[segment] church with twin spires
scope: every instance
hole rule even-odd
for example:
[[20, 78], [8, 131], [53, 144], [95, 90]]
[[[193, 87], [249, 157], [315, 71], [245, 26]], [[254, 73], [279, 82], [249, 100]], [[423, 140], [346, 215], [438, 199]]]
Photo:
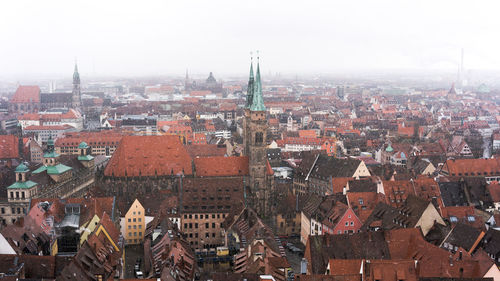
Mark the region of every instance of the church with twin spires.
[[259, 58], [257, 58], [257, 67], [255, 76], [254, 78], [253, 62], [251, 62], [243, 122], [243, 130], [244, 134], [243, 139], [244, 149], [244, 153], [249, 159], [249, 186], [255, 196], [255, 209], [261, 215], [269, 211], [269, 199], [272, 186], [272, 175], [268, 172], [269, 168], [269, 164], [267, 158], [267, 136], [268, 124], [266, 112], [266, 108], [264, 103], [260, 70]]

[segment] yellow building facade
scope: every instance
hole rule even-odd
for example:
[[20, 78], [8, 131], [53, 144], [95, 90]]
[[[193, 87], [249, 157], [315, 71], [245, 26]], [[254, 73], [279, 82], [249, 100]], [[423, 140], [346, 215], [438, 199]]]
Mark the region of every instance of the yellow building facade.
[[145, 230], [145, 217], [144, 208], [140, 202], [136, 199], [131, 206], [127, 212], [125, 216], [125, 238], [126, 244], [139, 244], [143, 242]]

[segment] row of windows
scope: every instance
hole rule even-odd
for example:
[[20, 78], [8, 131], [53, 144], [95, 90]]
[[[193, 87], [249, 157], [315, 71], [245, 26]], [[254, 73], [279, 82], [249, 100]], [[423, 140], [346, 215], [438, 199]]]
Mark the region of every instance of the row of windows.
[[[26, 210], [27, 209], [18, 207], [16, 208], [12, 207], [11, 210], [11, 214], [22, 214], [26, 214]], [[3, 206], [0, 210], [1, 215], [2, 214], [6, 214], [6, 210]], [[22, 213], [21, 212], [22, 210]]]
[[[344, 230], [344, 234], [353, 233], [354, 233], [354, 230]], [[342, 234], [342, 231], [340, 230], [338, 230], [337, 234]], [[360, 232], [360, 230], [357, 231]]]
[[[466, 217], [469, 222], [475, 222], [475, 217], [470, 215], [469, 215], [467, 216]], [[453, 222], [458, 222], [458, 218], [455, 216], [450, 216], [450, 221]]]
[[[207, 232], [205, 234], [205, 238], [210, 238], [210, 235], [213, 239], [214, 238], [216, 237], [216, 233], [214, 232], [211, 233]], [[199, 237], [198, 233], [190, 233], [186, 235], [190, 238], [199, 238]]]
[[142, 232], [132, 232], [134, 233], [130, 232], [129, 231], [128, 236], [132, 236], [132, 233], [134, 237], [141, 236], [142, 236]]
[[[130, 219], [132, 218], [128, 218], [128, 222], [133, 222], [131, 221], [136, 222], [136, 218]], [[142, 222], [142, 218], [138, 218], [137, 220], [138, 222]]]
[[[199, 199], [198, 196], [194, 196], [193, 195], [192, 200], [197, 201]], [[230, 196], [226, 196], [224, 199], [226, 200], [230, 200], [231, 199]], [[207, 201], [207, 197], [202, 197], [201, 200], [203, 201]], [[223, 199], [220, 195], [218, 198], [217, 196], [217, 200], [223, 200]], [[208, 199], [212, 200], [212, 201], [216, 199], [213, 197], [209, 197]]]
[[[184, 219], [198, 219], [198, 214], [193, 214], [195, 215], [189, 214], [184, 214]], [[213, 219], [218, 218], [216, 219], [220, 219], [221, 218], [221, 214], [212, 214], [211, 217]], [[209, 219], [209, 215], [207, 214], [200, 214], [199, 217], [201, 219], [206, 218], [204, 219]], [[222, 218], [226, 218], [224, 217], [227, 215], [223, 214], [222, 214]]]
[[[133, 225], [133, 229], [138, 229], [136, 228], [142, 229], [142, 225], [140, 224], [138, 225]], [[132, 225], [128, 225], [128, 229], [132, 229]]]
[[[195, 229], [198, 229], [199, 224], [197, 223], [184, 223], [184, 229], [189, 229], [187, 228], [191, 229], [193, 228], [193, 224]], [[210, 223], [205, 223], [205, 227], [206, 229], [210, 228]], [[216, 228], [216, 223], [213, 223], [211, 224], [212, 228]]]
[[12, 190], [10, 193], [10, 199], [26, 199], [25, 193], [24, 191], [20, 192], [16, 191], [14, 197], [14, 193]]
[[[191, 206], [184, 206], [184, 209], [189, 210], [187, 209], [198, 210], [199, 205], [195, 205]], [[227, 209], [227, 210], [231, 209], [231, 206], [227, 205], [226, 206], [218, 205], [217, 208], [218, 210]], [[204, 205], [200, 207], [202, 208], [200, 209], [205, 210], [209, 209], [211, 210], [215, 209], [215, 206], [211, 205], [207, 207], [207, 206]]]
[[[194, 193], [198, 192], [198, 189], [184, 189], [184, 192], [188, 193], [189, 192], [194, 192]], [[239, 190], [239, 188], [238, 187], [234, 187], [233, 190], [233, 192], [238, 192]], [[223, 192], [222, 188], [218, 188], [217, 192]], [[226, 192], [230, 192], [230, 188], [226, 188], [225, 191]], [[207, 189], [202, 189], [201, 191], [205, 193], [206, 191], [207, 193]]]

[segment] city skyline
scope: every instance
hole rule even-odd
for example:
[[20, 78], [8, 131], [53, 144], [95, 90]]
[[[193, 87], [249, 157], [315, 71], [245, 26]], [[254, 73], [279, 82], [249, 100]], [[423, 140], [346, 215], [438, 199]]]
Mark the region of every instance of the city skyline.
[[495, 27], [500, 25], [500, 20], [494, 17], [496, 2], [490, 1], [481, 6], [465, 2], [441, 1], [437, 3], [404, 3], [388, 0], [377, 3], [333, 3], [318, 1], [305, 4], [294, 2], [286, 4], [258, 2], [237, 4], [227, 1], [218, 1], [207, 3], [173, 3], [162, 1], [152, 1], [140, 6], [128, 1], [99, 3], [91, 1], [75, 5], [59, 1], [41, 4], [36, 1], [20, 1], [3, 3], [0, 15], [0, 31], [3, 35], [0, 41], [0, 59], [3, 63], [0, 77], [60, 76], [67, 73], [76, 57], [84, 75], [105, 76], [118, 76], [179, 75], [187, 69], [194, 73], [206, 73], [212, 71], [220, 76], [231, 74], [244, 75], [243, 69], [248, 62], [249, 52], [258, 49], [269, 72], [286, 75], [305, 74], [325, 74], [385, 71], [456, 72], [460, 64], [461, 49], [465, 50], [465, 70], [498, 70], [500, 41], [495, 38]]

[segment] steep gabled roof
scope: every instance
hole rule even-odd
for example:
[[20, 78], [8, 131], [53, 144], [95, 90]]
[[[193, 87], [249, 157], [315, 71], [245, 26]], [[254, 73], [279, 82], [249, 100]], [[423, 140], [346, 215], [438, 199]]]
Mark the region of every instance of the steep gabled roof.
[[196, 171], [196, 175], [201, 177], [214, 176], [239, 176], [248, 175], [249, 171], [249, 161], [247, 156], [235, 157], [237, 156], [229, 157], [219, 157], [211, 157], [195, 158], [194, 163]]
[[191, 158], [177, 136], [124, 136], [121, 141], [119, 146], [114, 153], [105, 170], [104, 174], [107, 176], [128, 177], [135, 176], [176, 175], [180, 173], [191, 176], [192, 172]]
[[39, 86], [19, 86], [14, 95], [9, 102], [14, 103], [29, 103], [27, 102], [39, 103], [40, 101], [40, 90]]
[[358, 232], [360, 233], [333, 235], [320, 235], [310, 236], [307, 243], [305, 257], [309, 259], [309, 263], [310, 273], [315, 274], [325, 274], [329, 259], [390, 259], [390, 255], [389, 248], [384, 236], [384, 232]]
[[16, 136], [12, 135], [0, 135], [0, 159], [6, 159], [19, 158], [18, 138]]

